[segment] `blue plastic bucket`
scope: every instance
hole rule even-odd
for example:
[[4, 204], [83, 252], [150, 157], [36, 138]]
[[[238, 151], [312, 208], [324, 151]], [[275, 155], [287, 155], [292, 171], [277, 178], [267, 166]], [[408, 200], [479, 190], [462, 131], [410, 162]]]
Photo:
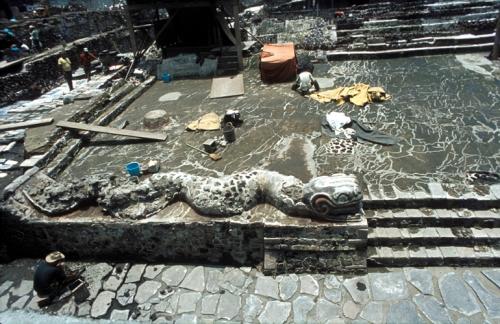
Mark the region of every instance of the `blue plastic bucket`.
[[170, 82], [171, 80], [171, 76], [168, 72], [164, 72], [162, 75], [162, 80], [166, 83]]
[[131, 162], [126, 165], [126, 169], [128, 173], [132, 176], [140, 176], [141, 172], [141, 168], [139, 163], [137, 162]]

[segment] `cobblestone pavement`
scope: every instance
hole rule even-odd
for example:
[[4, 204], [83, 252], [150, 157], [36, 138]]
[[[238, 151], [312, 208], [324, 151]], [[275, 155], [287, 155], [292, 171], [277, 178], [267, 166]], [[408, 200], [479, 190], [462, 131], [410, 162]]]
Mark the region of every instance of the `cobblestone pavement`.
[[88, 297], [74, 296], [67, 300], [40, 310], [32, 290], [32, 277], [36, 260], [22, 259], [0, 266], [0, 311], [20, 309], [60, 315], [99, 319], [147, 321], [157, 323], [257, 322], [262, 323], [427, 323], [500, 323], [500, 268], [423, 268], [371, 269], [367, 275], [350, 277], [328, 274], [292, 274], [274, 277], [264, 276], [254, 268], [214, 267], [183, 265], [122, 264], [92, 263], [67, 263], [70, 268], [85, 266], [84, 276], [89, 284]]

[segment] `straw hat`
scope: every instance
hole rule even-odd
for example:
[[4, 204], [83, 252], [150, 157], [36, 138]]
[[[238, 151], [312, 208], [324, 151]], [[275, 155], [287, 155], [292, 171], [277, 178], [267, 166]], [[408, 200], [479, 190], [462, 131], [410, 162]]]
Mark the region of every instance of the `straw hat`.
[[47, 255], [45, 259], [46, 262], [51, 264], [60, 261], [64, 260], [65, 258], [64, 254], [58, 251], [54, 251]]

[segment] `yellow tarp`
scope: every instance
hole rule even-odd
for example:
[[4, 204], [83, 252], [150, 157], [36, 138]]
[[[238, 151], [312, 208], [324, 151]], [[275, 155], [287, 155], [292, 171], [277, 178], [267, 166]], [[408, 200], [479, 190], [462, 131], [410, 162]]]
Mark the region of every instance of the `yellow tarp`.
[[360, 83], [349, 87], [341, 87], [331, 90], [314, 93], [309, 96], [310, 98], [322, 103], [327, 103], [333, 101], [340, 105], [346, 102], [350, 102], [358, 106], [363, 106], [368, 103], [380, 101], [385, 101], [391, 98], [391, 96], [385, 93], [384, 89], [380, 87], [370, 87], [369, 85]]
[[195, 121], [189, 123], [186, 127], [187, 129], [192, 131], [201, 130], [219, 130], [220, 128], [220, 124], [221, 120], [219, 116], [215, 113], [214, 112], [210, 112], [202, 116], [202, 117]]

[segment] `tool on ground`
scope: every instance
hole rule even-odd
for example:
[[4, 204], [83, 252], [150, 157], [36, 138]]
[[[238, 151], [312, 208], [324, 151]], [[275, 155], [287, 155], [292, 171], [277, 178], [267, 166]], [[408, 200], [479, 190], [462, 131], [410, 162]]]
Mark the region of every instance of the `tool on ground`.
[[222, 157], [220, 153], [208, 153], [196, 147], [186, 143], [183, 143], [187, 146], [195, 150], [208, 155], [213, 161], [217, 161], [221, 159], [222, 159]]

